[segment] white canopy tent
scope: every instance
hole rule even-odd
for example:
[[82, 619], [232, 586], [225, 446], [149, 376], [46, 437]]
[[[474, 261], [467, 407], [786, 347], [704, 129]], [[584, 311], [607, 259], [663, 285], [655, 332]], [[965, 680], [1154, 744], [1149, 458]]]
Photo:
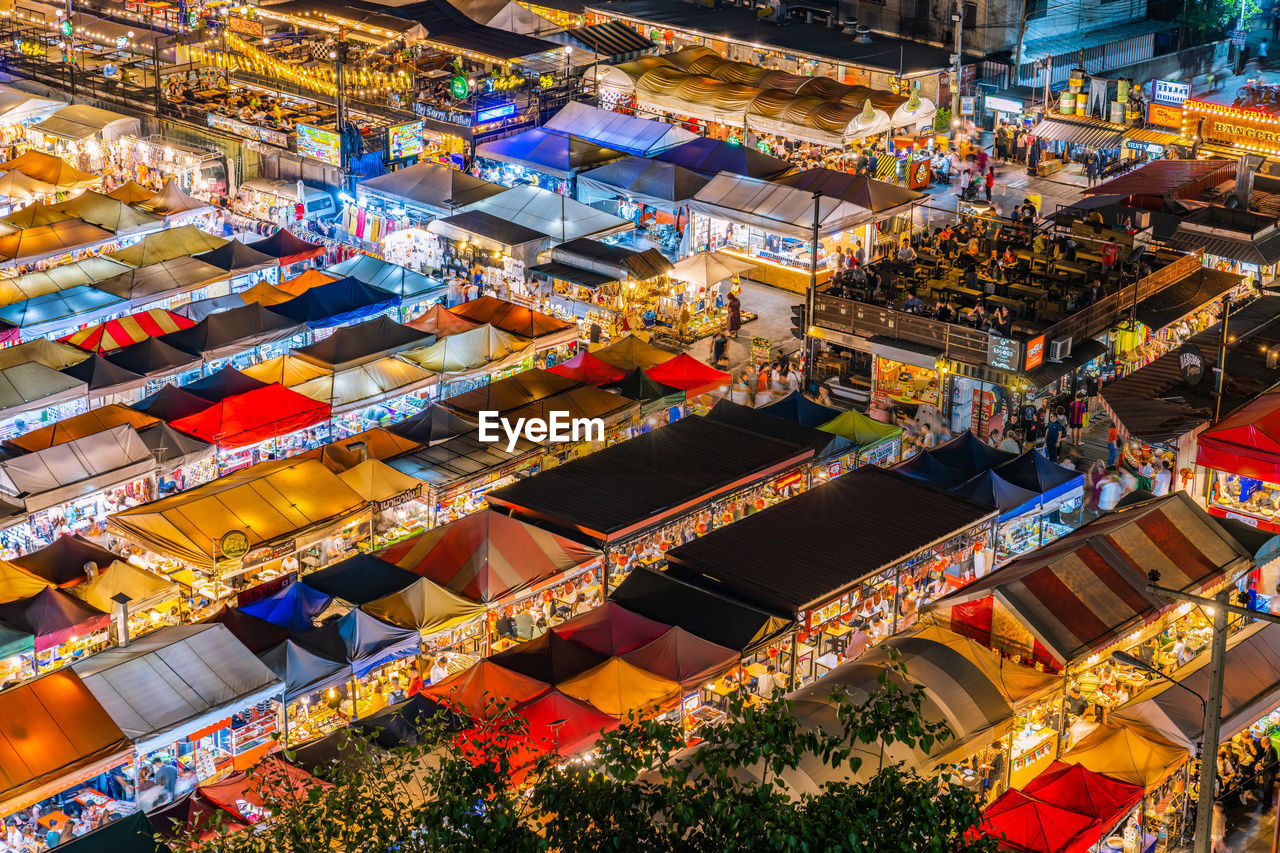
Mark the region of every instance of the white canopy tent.
[[[715, 218], [759, 228], [767, 232], [803, 240], [812, 239], [815, 200], [811, 192], [763, 180], [721, 173], [698, 193], [690, 204], [691, 211]], [[873, 212], [838, 198], [822, 195], [817, 199], [819, 236], [851, 229], [874, 219]]]
[[41, 450], [0, 461], [0, 492], [25, 504], [27, 512], [33, 513], [65, 502], [97, 493], [148, 475], [156, 470], [157, 464], [154, 455], [131, 425], [123, 424], [116, 427]]
[[633, 223], [564, 196], [532, 185], [523, 185], [467, 206], [464, 211], [480, 211], [549, 236], [554, 240], [565, 242], [582, 237], [598, 238], [634, 229]]

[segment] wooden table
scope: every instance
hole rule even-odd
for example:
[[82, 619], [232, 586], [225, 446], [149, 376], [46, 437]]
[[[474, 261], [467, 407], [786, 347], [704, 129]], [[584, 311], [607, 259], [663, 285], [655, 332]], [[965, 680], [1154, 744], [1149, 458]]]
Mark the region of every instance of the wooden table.
[[1043, 288], [1027, 285], [1015, 284], [1006, 285], [1010, 291], [1021, 295], [1038, 299], [1044, 299], [1047, 295], [1047, 290]]

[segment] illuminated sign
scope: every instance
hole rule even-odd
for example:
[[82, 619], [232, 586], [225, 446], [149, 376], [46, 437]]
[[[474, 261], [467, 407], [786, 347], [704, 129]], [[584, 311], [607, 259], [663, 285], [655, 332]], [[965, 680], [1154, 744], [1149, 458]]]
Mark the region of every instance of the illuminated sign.
[[244, 123], [232, 118], [213, 113], [207, 113], [207, 123], [210, 127], [222, 130], [250, 139], [254, 139], [284, 149], [288, 149], [288, 134], [282, 132]]
[[1040, 335], [1027, 343], [1026, 350], [1025, 365], [1024, 370], [1029, 371], [1039, 367], [1043, 362], [1044, 356], [1045, 339], [1044, 335]]
[[499, 91], [505, 91], [515, 89], [527, 82], [527, 78], [519, 74], [513, 74], [503, 75], [495, 74], [485, 79], [484, 84], [486, 91], [490, 92]]
[[73, 26], [70, 20], [63, 20], [59, 25], [59, 30], [64, 37], [70, 38], [73, 32]]
[[424, 152], [425, 148], [423, 136], [423, 121], [417, 121], [391, 126], [388, 130], [388, 155], [390, 159], [398, 159], [418, 156]]
[[321, 161], [332, 166], [341, 166], [341, 147], [339, 134], [334, 132], [299, 123], [296, 127], [297, 139], [297, 151], [300, 155]]
[[1147, 118], [1148, 124], [1171, 128], [1180, 129], [1183, 124], [1183, 109], [1179, 106], [1172, 106], [1164, 104], [1150, 103], [1148, 109], [1148, 114]]
[[517, 106], [513, 103], [507, 103], [477, 111], [476, 122], [482, 124], [510, 116], [515, 114]]
[[1190, 84], [1161, 80], [1154, 80], [1153, 84], [1152, 99], [1155, 103], [1180, 106], [1190, 97]]
[[460, 100], [466, 98], [470, 92], [470, 84], [467, 78], [462, 75], [456, 75], [451, 78], [449, 89], [452, 96], [456, 99]]
[[234, 16], [229, 16], [228, 23], [230, 30], [237, 33], [259, 38], [264, 35], [264, 27], [261, 21], [246, 18], [232, 15]]
[[1019, 358], [1021, 354], [1019, 342], [1015, 340], [1004, 338], [991, 334], [988, 338], [988, 347], [987, 362], [990, 366], [1000, 369], [1014, 371], [1018, 370]]
[[1198, 124], [1200, 134], [1203, 140], [1258, 152], [1280, 153], [1280, 118], [1266, 112], [1191, 100], [1184, 102], [1183, 136], [1195, 136]]

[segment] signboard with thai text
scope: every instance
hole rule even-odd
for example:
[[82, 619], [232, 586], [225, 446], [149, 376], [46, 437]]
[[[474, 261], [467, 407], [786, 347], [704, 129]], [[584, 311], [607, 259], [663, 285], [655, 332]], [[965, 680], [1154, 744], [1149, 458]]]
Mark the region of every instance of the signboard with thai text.
[[1181, 130], [1183, 123], [1183, 109], [1179, 106], [1173, 106], [1165, 104], [1149, 103], [1147, 120], [1149, 124]]
[[300, 155], [321, 161], [332, 166], [341, 166], [341, 147], [339, 133], [299, 123], [296, 127], [297, 137], [297, 151]]
[[1040, 335], [1027, 343], [1026, 348], [1025, 365], [1024, 369], [1028, 371], [1032, 370], [1041, 365], [1044, 359], [1045, 339], [1045, 335]]
[[1186, 83], [1162, 80], [1153, 80], [1152, 89], [1152, 100], [1157, 103], [1179, 106], [1190, 96], [1190, 84]]

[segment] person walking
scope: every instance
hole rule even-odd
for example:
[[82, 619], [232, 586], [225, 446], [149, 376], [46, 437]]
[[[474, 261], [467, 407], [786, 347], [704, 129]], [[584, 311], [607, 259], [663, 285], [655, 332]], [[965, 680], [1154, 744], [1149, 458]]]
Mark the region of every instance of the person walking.
[[1088, 407], [1083, 391], [1080, 391], [1067, 407], [1068, 422], [1071, 432], [1071, 443], [1075, 446], [1080, 446], [1082, 442], [1082, 432]]
[[711, 366], [719, 370], [727, 359], [727, 346], [728, 340], [723, 330], [718, 330], [715, 335], [711, 338], [710, 345], [710, 356]]
[[994, 167], [988, 167], [984, 180], [985, 198], [990, 203], [992, 199], [995, 178]]
[[1106, 465], [1107, 469], [1114, 468], [1117, 462], [1120, 450], [1119, 443], [1119, 434], [1118, 429], [1114, 423], [1109, 427], [1107, 440], [1108, 454]]
[[1088, 186], [1093, 187], [1097, 181], [1098, 171], [1098, 164], [1096, 152], [1090, 151], [1085, 158], [1085, 169]]
[[1016, 153], [1016, 161], [1019, 163], [1026, 163], [1027, 141], [1027, 136], [1026, 131], [1018, 130], [1015, 137]]

